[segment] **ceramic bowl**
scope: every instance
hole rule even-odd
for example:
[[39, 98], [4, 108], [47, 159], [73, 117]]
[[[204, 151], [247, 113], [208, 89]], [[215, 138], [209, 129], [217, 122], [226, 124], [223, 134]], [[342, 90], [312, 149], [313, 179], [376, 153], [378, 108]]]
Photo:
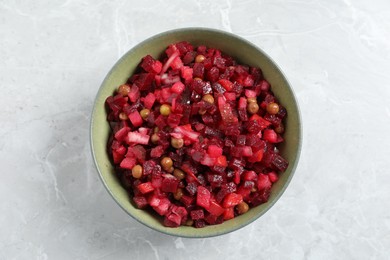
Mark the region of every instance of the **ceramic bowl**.
[[[142, 42], [124, 54], [108, 73], [101, 86], [96, 97], [91, 120], [91, 147], [94, 160], [102, 182], [118, 205], [132, 217], [146, 226], [169, 235], [194, 238], [209, 237], [225, 234], [243, 227], [256, 220], [271, 208], [280, 197], [287, 187], [293, 175], [297, 165], [301, 146], [301, 121], [297, 102], [292, 89], [286, 78], [274, 61], [261, 49], [241, 37], [222, 31], [204, 28], [184, 28], [161, 33]], [[280, 177], [279, 181], [273, 185], [270, 198], [268, 202], [251, 209], [247, 213], [218, 225], [207, 226], [199, 229], [185, 226], [174, 228], [163, 227], [162, 218], [152, 214], [148, 211], [137, 209], [132, 202], [128, 194], [116, 177], [106, 149], [106, 146], [110, 131], [109, 125], [106, 120], [105, 99], [112, 94], [117, 87], [126, 82], [129, 76], [133, 74], [142, 57], [149, 54], [156, 58], [160, 56], [168, 45], [180, 41], [187, 41], [196, 46], [201, 45], [217, 48], [236, 59], [240, 63], [261, 68], [265, 77], [271, 84], [272, 90], [281, 103], [286, 107], [288, 114], [285, 124], [286, 131], [284, 135], [285, 141], [280, 148], [281, 155], [289, 161], [289, 167]]]

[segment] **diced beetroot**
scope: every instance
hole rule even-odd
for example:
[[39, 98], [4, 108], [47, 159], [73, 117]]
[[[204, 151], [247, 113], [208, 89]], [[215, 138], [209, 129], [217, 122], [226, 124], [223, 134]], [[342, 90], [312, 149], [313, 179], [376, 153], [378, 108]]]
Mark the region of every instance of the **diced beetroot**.
[[257, 175], [255, 171], [245, 171], [242, 176], [242, 179], [245, 181], [249, 181], [253, 180], [257, 178]]
[[241, 96], [238, 102], [238, 114], [240, 118], [240, 120], [245, 122], [246, 121], [248, 120], [247, 109], [247, 99]]
[[136, 158], [140, 163], [144, 163], [145, 162], [146, 152], [145, 148], [143, 146], [139, 145], [134, 145], [136, 146], [131, 146], [129, 147], [127, 152], [126, 157], [132, 156]]
[[185, 81], [185, 83], [189, 83], [192, 80], [193, 76], [193, 69], [187, 66], [183, 66], [182, 68], [181, 66], [181, 76]]
[[160, 73], [161, 69], [162, 69], [162, 65], [160, 61], [154, 59], [152, 56], [148, 55], [143, 58], [141, 63], [140, 65], [145, 71], [153, 73]]
[[184, 207], [180, 206], [175, 206], [177, 205], [172, 204], [170, 209], [171, 213], [175, 214], [181, 217], [183, 221], [187, 216], [187, 211]]
[[196, 172], [197, 174], [195, 167], [193, 166], [188, 162], [184, 162], [182, 165], [181, 169], [187, 174], [186, 178], [187, 182], [191, 183], [192, 182], [199, 182], [196, 176]]
[[226, 220], [233, 219], [234, 217], [234, 207], [229, 207], [231, 208], [225, 208], [223, 215], [223, 219]]
[[195, 220], [204, 219], [204, 211], [201, 209], [197, 209], [199, 210], [192, 210], [190, 213], [191, 219]]
[[173, 204], [171, 204], [171, 206], [169, 210], [165, 216], [164, 221], [164, 225], [170, 227], [177, 227], [181, 225], [187, 218], [187, 214], [188, 214], [185, 208], [184, 207], [180, 207]]
[[163, 129], [167, 124], [166, 120], [167, 120], [166, 116], [160, 115], [155, 119], [155, 124], [159, 129]]
[[183, 58], [183, 63], [187, 65], [193, 62], [196, 56], [197, 56], [197, 52], [195, 51], [191, 51], [187, 52]]
[[177, 54], [177, 56], [180, 55], [180, 51], [178, 49], [176, 44], [170, 44], [166, 49], [165, 51], [168, 57], [170, 57], [175, 54]]
[[228, 163], [227, 165], [227, 161], [226, 156], [222, 155], [218, 157], [215, 163], [215, 166], [223, 167], [223, 168], [227, 167]]
[[164, 198], [160, 199], [158, 206], [153, 207], [154, 210], [159, 214], [163, 216], [164, 215], [167, 213], [171, 204], [171, 203], [168, 198]]
[[235, 157], [251, 157], [253, 155], [252, 148], [249, 146], [235, 146], [237, 147], [232, 147], [231, 151], [231, 155]]
[[268, 81], [264, 80], [263, 79], [260, 83], [260, 85], [261, 91], [265, 91], [263, 92], [269, 91], [270, 87], [270, 85]]
[[150, 109], [152, 108], [154, 103], [156, 99], [155, 95], [152, 93], [148, 93], [144, 98], [143, 102], [145, 107], [146, 108]]
[[138, 190], [143, 194], [149, 193], [150, 192], [154, 190], [154, 187], [153, 187], [151, 182], [144, 182], [146, 183], [142, 183], [137, 186]]
[[204, 219], [198, 219], [200, 220], [195, 220], [194, 223], [194, 227], [197, 228], [202, 228], [206, 226], [206, 223]]
[[115, 139], [119, 141], [124, 141], [130, 130], [130, 128], [128, 127], [124, 127], [122, 128], [115, 133]]
[[182, 195], [182, 196], [180, 200], [184, 205], [188, 206], [192, 205], [195, 200], [195, 198], [191, 196], [186, 195]]
[[146, 207], [147, 207], [148, 203], [146, 198], [143, 196], [134, 196], [133, 199], [134, 203], [136, 204], [137, 208], [142, 209]]
[[174, 93], [180, 94], [184, 91], [185, 87], [185, 85], [181, 82], [179, 82], [181, 81], [174, 83], [171, 88], [171, 91]]
[[127, 158], [124, 158], [120, 164], [120, 166], [121, 168], [130, 170], [134, 167], [136, 163], [136, 159], [131, 157]]
[[235, 184], [239, 184], [240, 183], [241, 175], [243, 171], [243, 169], [238, 169], [234, 171], [234, 176], [233, 180]]
[[140, 73], [138, 79], [134, 81], [134, 84], [132, 85], [137, 85], [140, 91], [148, 90], [151, 86], [155, 78], [155, 74], [151, 73]]
[[197, 205], [207, 209], [208, 207], [209, 209], [211, 195], [210, 191], [206, 189], [206, 188], [202, 186], [198, 186], [197, 191], [196, 203]]
[[223, 222], [223, 216], [216, 216], [212, 214], [207, 214], [204, 219], [207, 223], [211, 225], [220, 224]]
[[143, 163], [144, 176], [145, 175], [149, 175], [153, 173], [153, 171], [157, 165], [156, 165], [155, 161], [151, 160], [148, 160]]
[[259, 150], [255, 152], [252, 156], [248, 158], [248, 162], [252, 162], [252, 163], [256, 162], [260, 162], [262, 160], [263, 156], [263, 150]]
[[234, 116], [231, 106], [227, 103], [226, 102], [224, 97], [219, 97], [218, 100], [218, 105], [219, 109], [222, 119], [225, 124], [235, 123], [238, 121], [237, 117]]
[[126, 148], [123, 146], [121, 146], [121, 148], [112, 151], [113, 160], [115, 164], [118, 164], [123, 160], [124, 156], [125, 152], [126, 154]]
[[252, 148], [249, 146], [242, 146], [241, 148], [242, 154], [242, 156], [247, 157], [251, 157], [253, 155]]
[[243, 86], [248, 87], [249, 87], [253, 86], [254, 82], [253, 76], [251, 75], [247, 75], [243, 81]]
[[183, 63], [180, 57], [176, 57], [172, 62], [170, 65], [170, 67], [174, 70], [178, 70], [182, 68], [183, 67]]
[[224, 208], [215, 201], [214, 200], [210, 200], [210, 203], [208, 208], [206, 208], [207, 211], [212, 214], [216, 216], [219, 216], [225, 212]]
[[193, 67], [193, 75], [194, 79], [196, 77], [203, 79], [204, 75], [204, 67], [203, 63], [195, 63]]
[[180, 114], [171, 113], [168, 117], [167, 119], [167, 123], [169, 127], [173, 128], [177, 127], [180, 123], [180, 121], [182, 117], [182, 115]]
[[225, 97], [227, 101], [232, 101], [236, 100], [236, 94], [232, 92], [226, 92], [224, 93], [224, 97]]
[[211, 157], [216, 158], [220, 156], [222, 156], [223, 150], [222, 148], [216, 145], [209, 145], [207, 151], [207, 152]]
[[250, 118], [250, 121], [256, 121], [259, 125], [261, 130], [265, 129], [266, 128], [271, 125], [271, 123], [260, 116], [256, 114], [254, 115]]
[[258, 173], [258, 179], [257, 186], [258, 190], [261, 190], [270, 189], [272, 185], [272, 182], [270, 180], [268, 175], [260, 173], [259, 175]]
[[135, 112], [130, 113], [128, 116], [132, 124], [136, 127], [142, 126], [143, 122], [142, 118], [139, 113], [138, 111], [133, 111]]
[[271, 143], [277, 143], [278, 139], [278, 137], [275, 131], [271, 129], [265, 129], [263, 135], [263, 139]]
[[142, 134], [138, 132], [129, 132], [127, 138], [127, 143], [132, 144], [144, 144], [144, 145], [148, 144], [150, 136], [148, 135]]
[[178, 187], [179, 181], [179, 180], [172, 175], [168, 174], [164, 174], [163, 177], [161, 189], [164, 192], [172, 192], [172, 193], [176, 192]]
[[164, 226], [169, 227], [176, 227], [180, 226], [181, 222], [181, 217], [175, 214], [169, 214], [165, 216], [164, 219], [163, 224], [164, 222]]
[[273, 172], [268, 173], [269, 180], [273, 183], [278, 181], [279, 178], [276, 172], [272, 171]]
[[158, 145], [160, 146], [157, 146], [151, 149], [150, 156], [153, 158], [159, 158], [164, 154], [165, 150], [163, 146], [162, 145]]
[[207, 70], [206, 75], [207, 75], [207, 79], [212, 83], [216, 82], [218, 80], [219, 76], [220, 73], [218, 68], [217, 67], [213, 67], [209, 70]]
[[140, 98], [140, 94], [139, 89], [137, 86], [137, 85], [134, 84], [131, 88], [130, 93], [129, 91], [128, 96], [130, 100], [130, 101], [134, 103], [135, 102]]
[[273, 157], [272, 164], [273, 168], [277, 168], [276, 169], [282, 172], [286, 171], [287, 168], [289, 164], [283, 157], [278, 154], [275, 154]]
[[188, 183], [185, 189], [186, 189], [191, 196], [194, 196], [195, 195], [197, 191], [197, 187], [198, 187], [196, 183], [195, 182], [192, 182]]
[[161, 188], [162, 184], [163, 178], [161, 174], [154, 174], [153, 172], [152, 176], [151, 181], [153, 187], [157, 189], [157, 188]]
[[127, 102], [127, 98], [125, 98], [121, 95], [119, 94], [114, 96], [109, 97], [106, 99], [106, 103], [109, 107], [114, 113], [118, 113]]
[[256, 92], [252, 90], [246, 89], [245, 92], [245, 96], [248, 98], [256, 98]]
[[243, 201], [243, 197], [240, 195], [236, 193], [230, 193], [226, 195], [223, 201], [222, 205], [225, 209], [228, 208], [233, 207], [239, 204]]
[[154, 194], [153, 195], [148, 197], [148, 202], [150, 206], [155, 207], [156, 207], [160, 204], [161, 198]]
[[221, 79], [217, 81], [219, 82], [217, 83], [221, 84], [222, 87], [227, 91], [232, 91], [233, 89], [233, 83], [230, 81], [226, 79]]
[[[216, 158], [214, 157], [209, 156], [211, 155], [206, 154], [202, 154], [200, 153], [201, 157], [202, 156], [200, 160], [199, 160], [201, 164], [207, 166], [211, 166], [215, 165], [216, 161]], [[197, 160], [193, 159], [196, 161], [199, 161]]]

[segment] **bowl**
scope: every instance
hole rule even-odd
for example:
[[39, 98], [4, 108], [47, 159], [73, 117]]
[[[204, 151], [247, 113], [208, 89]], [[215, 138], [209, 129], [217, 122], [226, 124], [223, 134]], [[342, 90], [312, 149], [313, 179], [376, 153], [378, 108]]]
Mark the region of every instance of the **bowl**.
[[[156, 35], [142, 42], [124, 54], [108, 73], [97, 94], [92, 114], [90, 133], [92, 154], [101, 179], [106, 188], [118, 205], [132, 217], [146, 226], [166, 234], [183, 237], [199, 238], [216, 236], [228, 233], [243, 227], [256, 220], [271, 208], [281, 196], [289, 184], [297, 165], [301, 147], [301, 120], [298, 105], [292, 89], [286, 78], [274, 61], [261, 49], [240, 37], [220, 30], [201, 28], [184, 28], [169, 31]], [[273, 185], [269, 201], [251, 209], [246, 213], [235, 218], [218, 225], [207, 226], [199, 229], [192, 227], [184, 226], [173, 228], [163, 226], [161, 217], [152, 214], [148, 211], [137, 209], [131, 201], [127, 192], [121, 185], [115, 174], [107, 152], [106, 146], [110, 131], [109, 125], [106, 120], [105, 99], [112, 94], [117, 87], [126, 82], [129, 76], [133, 74], [142, 57], [149, 54], [156, 58], [160, 56], [168, 45], [180, 41], [187, 41], [196, 46], [201, 45], [217, 48], [236, 59], [240, 63], [261, 68], [265, 77], [271, 84], [273, 93], [289, 112], [285, 123], [286, 127], [284, 135], [285, 141], [280, 148], [280, 153], [290, 162], [286, 171], [280, 174], [278, 182]]]

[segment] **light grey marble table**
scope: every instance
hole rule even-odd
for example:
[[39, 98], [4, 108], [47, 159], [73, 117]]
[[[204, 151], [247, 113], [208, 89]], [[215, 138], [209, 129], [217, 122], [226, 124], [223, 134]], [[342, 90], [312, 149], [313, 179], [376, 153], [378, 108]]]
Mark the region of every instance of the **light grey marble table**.
[[[0, 200], [0, 259], [277, 259], [390, 259], [390, 2], [386, 0], [305, 1], [301, 0], [189, 1], [74, 1], [5, 1], [0, 1], [0, 84], [1, 98], [0, 157], [1, 163]], [[300, 104], [304, 128], [301, 160], [290, 186], [275, 206], [257, 221], [240, 230], [220, 237], [205, 239], [187, 239], [167, 236], [148, 229], [132, 219], [116, 204], [103, 187], [93, 163], [89, 145], [89, 121], [94, 98], [105, 75], [119, 57], [139, 42], [157, 33], [171, 29], [192, 26], [201, 26], [225, 30], [243, 37], [265, 50], [280, 66], [291, 82]]]

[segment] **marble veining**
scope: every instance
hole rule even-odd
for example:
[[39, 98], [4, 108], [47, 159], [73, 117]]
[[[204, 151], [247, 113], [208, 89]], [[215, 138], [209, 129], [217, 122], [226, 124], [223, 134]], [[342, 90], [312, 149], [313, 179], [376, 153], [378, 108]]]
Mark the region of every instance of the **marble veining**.
[[[283, 0], [207, 1], [202, 0], [174, 1], [46, 1], [0, 1], [0, 83], [1, 99], [0, 156], [2, 164], [0, 188], [0, 259], [274, 259], [390, 259], [390, 182], [388, 153], [390, 142], [390, 90], [388, 86], [390, 65], [390, 2], [385, 0], [362, 1], [338, 0], [320, 1]], [[242, 229], [224, 236], [206, 239], [189, 239], [167, 236], [146, 228], [126, 215], [110, 197], [99, 179], [93, 163], [89, 146], [89, 123], [93, 101], [101, 82], [116, 60], [137, 43], [155, 34], [172, 28], [199, 26], [221, 29], [240, 35], [265, 50], [280, 66], [292, 84], [302, 111], [304, 141], [300, 163], [290, 186], [273, 208], [257, 221]]]

